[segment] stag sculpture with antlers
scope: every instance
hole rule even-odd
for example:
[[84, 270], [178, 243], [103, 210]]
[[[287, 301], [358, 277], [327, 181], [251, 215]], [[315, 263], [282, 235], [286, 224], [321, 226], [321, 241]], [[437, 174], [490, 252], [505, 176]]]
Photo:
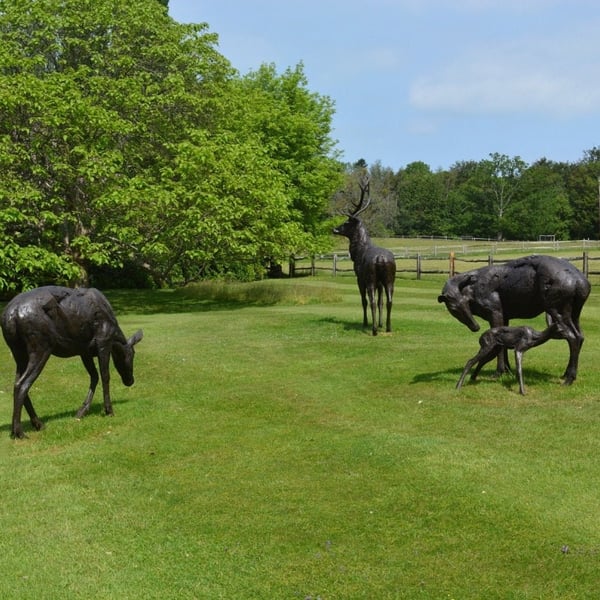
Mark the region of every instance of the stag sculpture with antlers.
[[[383, 294], [385, 291], [387, 312], [386, 325], [386, 331], [391, 332], [391, 314], [396, 268], [395, 258], [391, 251], [374, 245], [371, 241], [366, 229], [359, 216], [371, 204], [369, 177], [364, 177], [359, 184], [361, 191], [359, 204], [353, 206], [352, 211], [343, 213], [348, 219], [341, 225], [333, 229], [334, 234], [346, 236], [349, 240], [349, 249], [361, 296], [363, 309], [363, 326], [368, 328], [367, 309], [367, 304], [370, 304], [372, 316], [372, 334], [377, 336], [377, 323], [382, 327]], [[380, 314], [377, 322], [376, 317], [375, 292], [377, 291], [377, 307]]]

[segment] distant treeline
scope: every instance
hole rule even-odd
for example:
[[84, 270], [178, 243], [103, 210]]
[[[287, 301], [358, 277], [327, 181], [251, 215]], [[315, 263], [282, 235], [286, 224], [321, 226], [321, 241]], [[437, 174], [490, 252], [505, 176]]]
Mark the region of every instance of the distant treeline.
[[366, 171], [370, 174], [372, 203], [370, 213], [362, 215], [372, 236], [400, 235], [405, 236], [433, 235], [455, 237], [473, 237], [520, 240], [535, 240], [542, 236], [555, 236], [556, 240], [577, 239], [598, 239], [600, 227], [600, 146], [583, 152], [583, 158], [577, 163], [554, 162], [543, 158], [528, 166], [521, 158], [494, 153], [482, 161], [458, 162], [449, 169], [433, 171], [424, 162], [414, 162], [396, 171], [378, 163], [369, 166], [362, 160], [346, 168], [346, 187], [334, 199], [334, 210], [341, 211], [353, 201], [358, 189], [357, 181]]

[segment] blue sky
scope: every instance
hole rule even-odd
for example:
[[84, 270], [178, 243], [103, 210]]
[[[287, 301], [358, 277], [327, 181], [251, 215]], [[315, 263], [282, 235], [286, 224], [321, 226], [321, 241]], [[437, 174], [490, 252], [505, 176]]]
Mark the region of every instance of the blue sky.
[[219, 35], [219, 50], [242, 75], [264, 63], [274, 63], [280, 73], [302, 61], [310, 90], [333, 98], [336, 108], [333, 134], [344, 161], [353, 162], [361, 158], [397, 170], [416, 160], [426, 162], [432, 169], [447, 168], [460, 161], [485, 159], [494, 152], [520, 157], [529, 164], [543, 157], [551, 160], [577, 162], [585, 151], [600, 145], [600, 2], [593, 0], [169, 0], [170, 15], [179, 22], [209, 23], [209, 30]]

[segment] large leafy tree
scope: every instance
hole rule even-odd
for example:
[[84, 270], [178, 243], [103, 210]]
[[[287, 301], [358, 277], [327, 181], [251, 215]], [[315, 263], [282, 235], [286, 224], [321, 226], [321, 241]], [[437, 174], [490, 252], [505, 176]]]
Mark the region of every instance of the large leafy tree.
[[366, 176], [369, 181], [370, 204], [368, 210], [361, 214], [361, 219], [371, 236], [382, 237], [393, 235], [397, 212], [396, 196], [394, 191], [395, 177], [392, 169], [383, 167], [379, 161], [369, 166], [364, 159], [360, 159], [354, 163], [346, 165], [342, 185], [331, 198], [331, 211], [337, 220], [341, 215], [348, 215], [358, 203], [360, 198], [360, 187]]
[[[122, 219], [132, 204], [125, 195], [134, 182], [158, 179], [165, 164], [172, 160], [172, 145], [198, 125], [209, 127], [218, 117], [219, 97], [230, 66], [214, 49], [216, 37], [205, 32], [206, 26], [185, 26], [174, 23], [157, 0], [111, 1], [69, 0], [0, 0], [0, 107], [4, 115], [0, 128], [0, 158], [3, 175], [0, 191], [0, 210], [12, 223], [2, 231], [13, 250], [13, 281], [5, 280], [5, 288], [34, 284], [36, 279], [64, 280], [85, 279], [90, 265], [121, 262], [125, 256], [140, 258], [131, 251], [142, 233], [138, 227], [122, 231]], [[148, 196], [144, 211], [139, 211], [135, 219], [140, 223], [163, 209]], [[38, 260], [28, 262], [31, 281], [22, 281], [22, 258], [33, 253]], [[124, 200], [117, 207], [109, 201], [117, 196]], [[122, 243], [127, 232], [129, 245]]]
[[506, 155], [498, 153], [491, 153], [489, 159], [480, 162], [480, 167], [483, 176], [482, 180], [487, 199], [488, 210], [494, 215], [497, 239], [500, 240], [504, 238], [505, 223], [507, 211], [519, 198], [517, 193], [521, 183], [521, 177], [528, 165], [518, 156], [512, 158]]
[[269, 159], [271, 165], [283, 179], [285, 194], [289, 200], [293, 222], [300, 227], [302, 234], [295, 242], [295, 247], [291, 251], [314, 252], [323, 248], [330, 236], [328, 223], [326, 219], [330, 198], [342, 182], [342, 170], [331, 134], [331, 126], [334, 109], [333, 101], [328, 97], [310, 91], [302, 63], [293, 68], [288, 68], [280, 75], [273, 64], [265, 64], [240, 80], [240, 96], [242, 100], [243, 118], [239, 120], [246, 124], [248, 134], [259, 141]]
[[398, 200], [398, 219], [397, 232], [404, 235], [440, 234], [443, 228], [442, 219], [442, 208], [444, 193], [441, 180], [431, 170], [429, 166], [421, 161], [417, 161], [408, 165], [399, 173], [396, 191]]
[[543, 235], [554, 235], [558, 240], [568, 239], [569, 233], [568, 225], [571, 218], [571, 208], [569, 204], [563, 179], [550, 161], [542, 159], [529, 167], [523, 174], [517, 200], [507, 210], [505, 222], [507, 235], [512, 239], [536, 239]]
[[209, 32], [207, 24], [181, 25], [169, 18], [163, 1], [145, 0], [0, 0], [0, 185], [1, 287], [16, 289], [47, 281], [83, 281], [99, 265], [118, 266], [128, 262], [146, 270], [158, 284], [214, 272], [233, 272], [251, 277], [259, 274], [268, 258], [280, 257], [310, 243], [325, 208], [329, 176], [336, 172], [329, 132], [332, 103], [308, 92], [301, 68], [280, 78], [267, 69], [268, 76], [245, 82], [216, 50], [217, 36]]
[[600, 148], [596, 147], [584, 152], [584, 159], [575, 164], [568, 165], [562, 170], [566, 183], [566, 187], [573, 213], [570, 230], [573, 238], [585, 238], [600, 239], [600, 223], [599, 219], [600, 199]]

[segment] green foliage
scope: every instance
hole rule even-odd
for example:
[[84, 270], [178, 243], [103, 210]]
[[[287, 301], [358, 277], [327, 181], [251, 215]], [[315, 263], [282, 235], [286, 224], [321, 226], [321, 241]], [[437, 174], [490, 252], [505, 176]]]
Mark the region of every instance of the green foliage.
[[[586, 152], [583, 160], [574, 164], [556, 163], [543, 159], [529, 166], [521, 158], [494, 153], [484, 160], [457, 163], [447, 171], [432, 172], [427, 164], [420, 162], [411, 163], [391, 176], [378, 164], [347, 167], [346, 187], [353, 185], [357, 168], [369, 171], [372, 187], [386, 189], [390, 180], [396, 180], [391, 187], [391, 196], [397, 205], [397, 220], [392, 233], [404, 236], [436, 236], [523, 239], [536, 239], [540, 235], [553, 235], [558, 239], [598, 238], [600, 153], [596, 148]], [[385, 231], [387, 210], [372, 209], [372, 216], [365, 216], [370, 230], [377, 232]], [[383, 206], [390, 204], [390, 195], [381, 194]], [[333, 207], [339, 207], [339, 196]]]
[[413, 236], [422, 231], [440, 231], [442, 214], [440, 210], [441, 187], [441, 179], [433, 174], [424, 162], [416, 162], [408, 165], [398, 177], [397, 191], [398, 197], [398, 232], [404, 235]]
[[[0, 235], [14, 242], [17, 253], [33, 243], [55, 257], [58, 265], [70, 264], [70, 280], [84, 279], [93, 268], [137, 264], [159, 285], [214, 273], [234, 271], [252, 279], [261, 275], [269, 262], [303, 249], [324, 247], [320, 223], [339, 172], [330, 135], [333, 106], [329, 99], [309, 92], [301, 66], [280, 76], [271, 68], [262, 69], [259, 77], [240, 78], [225, 58], [216, 51], [217, 37], [206, 24], [184, 25], [174, 22], [157, 0], [120, 1], [57, 0], [0, 2], [0, 108], [4, 116], [0, 128], [0, 222], [5, 225]], [[44, 279], [48, 266], [39, 261], [38, 276], [33, 264], [31, 281]], [[4, 285], [20, 286], [19, 273], [9, 273]], [[54, 276], [66, 275], [64, 265]]]
[[556, 239], [563, 240], [569, 239], [569, 224], [571, 220], [571, 209], [563, 180], [546, 161], [540, 161], [528, 169], [523, 173], [521, 186], [514, 204], [508, 208], [506, 216], [506, 235], [512, 239], [536, 239], [541, 235], [553, 234]]
[[[361, 308], [353, 276], [302, 281], [333, 290], [342, 299], [336, 303], [254, 305], [197, 300], [169, 290], [108, 294], [126, 334], [143, 327], [145, 335], [136, 352], [136, 384], [127, 389], [113, 376], [114, 418], [103, 417], [98, 396], [89, 415], [79, 422], [73, 416], [84, 397], [88, 379], [79, 360], [52, 358], [32, 391], [32, 399], [47, 428], [37, 433], [25, 424], [29, 440], [9, 440], [14, 365], [5, 346], [0, 364], [0, 438], [2, 589], [4, 598], [184, 598], [458, 598], [466, 600], [518, 598], [593, 598], [597, 596], [599, 532], [596, 519], [600, 412], [596, 395], [600, 380], [596, 365], [600, 342], [593, 334], [600, 322], [600, 300], [593, 293], [581, 316], [587, 336], [582, 352], [579, 377], [573, 386], [561, 387], [559, 377], [568, 359], [567, 343], [555, 339], [524, 354], [525, 397], [520, 396], [514, 375], [494, 379], [492, 365], [483, 369], [477, 384], [467, 383], [459, 393], [453, 388], [466, 359], [477, 351], [477, 338], [435, 301], [444, 279], [401, 280], [396, 291], [392, 334], [373, 337], [361, 330]], [[277, 285], [294, 287], [298, 282], [281, 281]]]
[[273, 168], [283, 176], [285, 194], [289, 198], [291, 215], [301, 225], [304, 235], [302, 240], [298, 240], [295, 252], [315, 252], [323, 247], [324, 220], [330, 199], [341, 183], [341, 165], [336, 159], [335, 144], [331, 137], [331, 123], [334, 112], [332, 99], [309, 91], [306, 77], [301, 63], [294, 69], [288, 68], [282, 75], [277, 75], [274, 65], [264, 65], [255, 72], [251, 72], [241, 81], [242, 97], [246, 100], [252, 98], [253, 102], [244, 104], [249, 108], [246, 119], [250, 131], [259, 141], [271, 159]]
[[217, 50], [218, 36], [205, 24], [179, 24], [169, 17], [164, 0], [122, 0], [0, 0], [0, 242], [3, 247], [0, 292], [11, 292], [48, 282], [76, 284], [111, 274], [115, 282], [135, 272], [127, 281], [159, 287], [215, 276], [254, 280], [295, 254], [315, 255], [332, 247], [331, 216], [355, 196], [357, 175], [369, 169], [374, 204], [364, 218], [372, 235], [535, 236], [541, 232], [562, 237], [596, 237], [599, 231], [597, 178], [600, 167], [598, 148], [589, 149], [580, 163], [569, 165], [546, 162], [527, 167], [521, 159], [496, 153], [479, 162], [457, 164], [449, 170], [432, 172], [427, 164], [414, 162], [396, 173], [378, 163], [368, 166], [362, 159], [344, 171], [332, 134], [333, 100], [310, 90], [302, 63], [278, 73], [269, 63], [242, 77]]
[[588, 152], [586, 158], [580, 164], [566, 166], [562, 172], [566, 182], [566, 189], [571, 202], [573, 216], [570, 226], [571, 235], [583, 238], [600, 238], [600, 223], [598, 219], [598, 209], [600, 202], [600, 153], [597, 148]]

